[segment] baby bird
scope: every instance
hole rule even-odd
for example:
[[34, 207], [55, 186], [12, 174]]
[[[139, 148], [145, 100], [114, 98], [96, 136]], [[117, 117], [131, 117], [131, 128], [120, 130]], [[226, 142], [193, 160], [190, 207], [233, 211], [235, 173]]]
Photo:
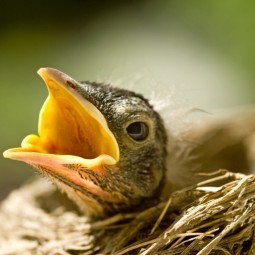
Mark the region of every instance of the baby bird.
[[48, 87], [49, 95], [42, 108], [39, 116], [38, 135], [29, 135], [23, 141], [20, 148], [9, 149], [3, 153], [6, 158], [22, 161], [28, 163], [53, 182], [75, 202], [85, 214], [92, 217], [99, 218], [122, 212], [130, 212], [165, 195], [169, 197], [169, 192], [191, 185], [203, 179], [198, 173], [211, 172], [223, 168], [233, 171], [247, 172], [255, 161], [254, 144], [255, 119], [249, 117], [195, 127], [183, 136], [175, 137], [168, 132], [160, 116], [143, 96], [130, 91], [92, 82], [78, 82], [67, 75], [57, 70], [49, 68], [41, 68], [38, 72]]
[[159, 115], [143, 96], [126, 90], [91, 82], [78, 82], [60, 71], [49, 68], [41, 68], [38, 72], [45, 82], [48, 88], [49, 94], [40, 112], [39, 120], [38, 135], [29, 135], [23, 140], [20, 148], [10, 149], [4, 152], [4, 157], [28, 163], [53, 182], [77, 204], [83, 212], [92, 217], [104, 217], [119, 212], [129, 211], [148, 199], [158, 196], [164, 179], [167, 137], [163, 123]]

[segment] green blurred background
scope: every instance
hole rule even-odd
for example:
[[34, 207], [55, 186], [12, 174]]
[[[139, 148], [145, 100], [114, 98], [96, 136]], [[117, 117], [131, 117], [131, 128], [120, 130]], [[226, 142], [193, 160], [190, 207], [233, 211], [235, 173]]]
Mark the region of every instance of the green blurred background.
[[[27, 134], [36, 133], [38, 113], [47, 95], [46, 89], [36, 72], [41, 67], [49, 66], [62, 70], [78, 80], [96, 80], [114, 83], [123, 87], [130, 87], [147, 95], [154, 91], [160, 94], [172, 94], [178, 98], [176, 102], [188, 101], [193, 105], [207, 110], [251, 104], [255, 103], [255, 68], [255, 2], [236, 0], [212, 1], [162, 1], [143, 0], [129, 1], [49, 1], [26, 1], [2, 0], [0, 4], [0, 89], [0, 113], [1, 119], [0, 132], [1, 150], [19, 146], [21, 141]], [[0, 196], [4, 197], [10, 190], [19, 185], [26, 179], [34, 175], [34, 170], [22, 163], [0, 158]]]

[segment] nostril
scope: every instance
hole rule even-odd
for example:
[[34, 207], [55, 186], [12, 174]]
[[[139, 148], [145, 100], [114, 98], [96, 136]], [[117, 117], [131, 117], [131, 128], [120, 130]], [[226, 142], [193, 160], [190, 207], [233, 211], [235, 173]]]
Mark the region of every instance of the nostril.
[[74, 89], [77, 89], [77, 84], [69, 80], [66, 81], [66, 82], [68, 85], [69, 86]]

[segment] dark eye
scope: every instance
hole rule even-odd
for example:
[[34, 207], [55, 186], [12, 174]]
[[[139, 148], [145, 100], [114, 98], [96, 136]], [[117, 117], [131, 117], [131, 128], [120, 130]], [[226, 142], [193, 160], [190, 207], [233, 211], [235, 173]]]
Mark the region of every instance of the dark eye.
[[136, 141], [141, 141], [145, 140], [148, 136], [149, 132], [148, 127], [144, 122], [133, 122], [135, 123], [131, 123], [126, 129], [129, 136]]

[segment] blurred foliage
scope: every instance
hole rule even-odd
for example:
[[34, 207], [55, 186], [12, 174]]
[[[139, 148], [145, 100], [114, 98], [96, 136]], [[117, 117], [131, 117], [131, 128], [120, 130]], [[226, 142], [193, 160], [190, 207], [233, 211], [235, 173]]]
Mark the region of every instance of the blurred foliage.
[[[157, 62], [160, 70], [163, 64], [167, 71], [177, 65], [179, 55], [175, 59], [171, 54], [166, 57], [172, 64], [158, 60], [154, 57], [160, 54], [164, 55], [165, 48], [177, 49], [182, 43], [185, 47], [190, 44], [190, 52], [194, 43], [198, 42], [197, 47], [203, 58], [205, 46], [240, 72], [241, 76], [248, 77], [249, 82], [245, 79], [232, 87], [226, 87], [230, 94], [234, 91], [242, 91], [239, 98], [224, 105], [226, 93], [219, 99], [218, 105], [215, 99], [207, 89], [203, 91], [204, 101], [210, 101], [212, 106], [232, 106], [239, 104], [251, 103], [255, 101], [254, 87], [255, 75], [253, 71], [255, 63], [255, 18], [254, 13], [255, 3], [251, 1], [230, 0], [220, 1], [162, 1], [143, 0], [137, 1], [56, 1], [27, 1], [3, 0], [0, 4], [1, 13], [0, 18], [0, 84], [1, 88], [0, 101], [1, 106], [0, 110], [1, 122], [0, 130], [1, 150], [19, 146], [20, 142], [27, 134], [36, 133], [38, 113], [43, 102], [47, 96], [47, 92], [42, 82], [36, 75], [36, 71], [43, 66], [55, 67], [69, 74], [79, 80], [107, 79], [114, 75], [114, 80], [129, 78], [128, 73], [132, 76], [132, 70], [136, 70], [136, 63], [132, 60], [135, 56], [138, 60], [151, 55], [151, 62]], [[33, 170], [21, 163], [0, 158], [0, 190], [2, 195], [29, 176], [33, 176]], [[148, 68], [139, 84], [141, 91], [145, 90], [147, 82], [153, 78]], [[192, 64], [176, 73], [177, 77], [186, 75], [188, 80], [193, 78], [191, 73], [186, 73]], [[195, 54], [194, 65], [198, 62]], [[212, 97], [211, 102], [209, 96], [205, 97], [206, 93]], [[233, 73], [232, 81], [236, 79]], [[177, 37], [184, 33], [184, 37]], [[158, 37], [162, 42], [162, 49]], [[196, 73], [194, 77], [200, 75]]]
[[[254, 14], [255, 6], [255, 2], [250, 0], [244, 2], [239, 0], [209, 1], [201, 1], [180, 1], [176, 1], [173, 8], [174, 8], [175, 17], [178, 16], [177, 21], [181, 23], [196, 36], [198, 36], [213, 47], [218, 49], [220, 53], [225, 55], [235, 62], [244, 67], [249, 69], [252, 75], [255, 63], [255, 53], [254, 48], [255, 36], [254, 32], [255, 28], [255, 19]], [[166, 20], [169, 12], [171, 8], [171, 4], [167, 4], [169, 8], [165, 9], [165, 1], [161, 1], [161, 7], [164, 11]]]

